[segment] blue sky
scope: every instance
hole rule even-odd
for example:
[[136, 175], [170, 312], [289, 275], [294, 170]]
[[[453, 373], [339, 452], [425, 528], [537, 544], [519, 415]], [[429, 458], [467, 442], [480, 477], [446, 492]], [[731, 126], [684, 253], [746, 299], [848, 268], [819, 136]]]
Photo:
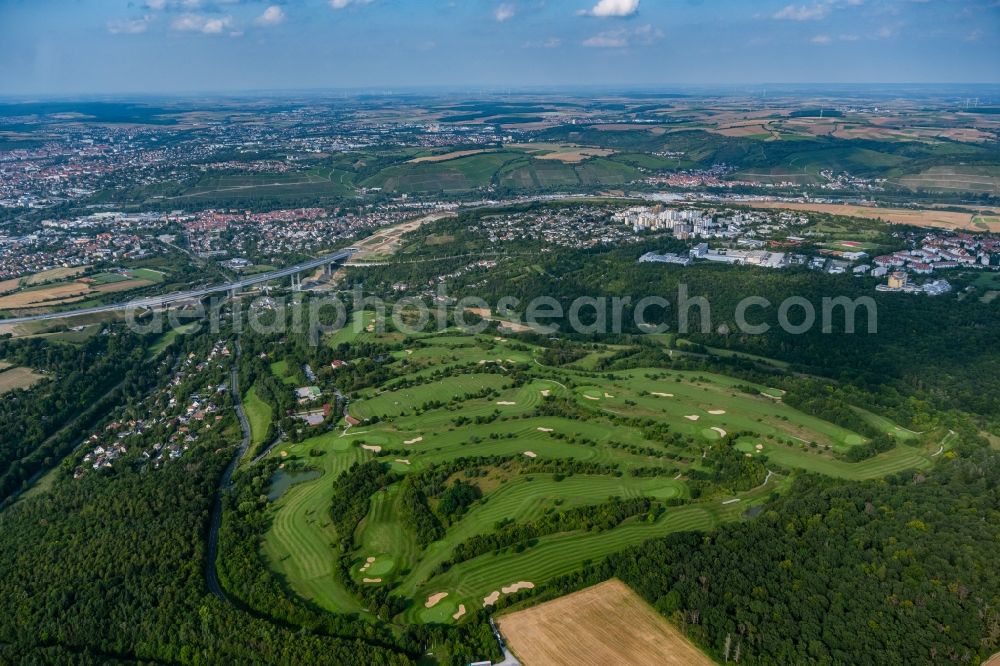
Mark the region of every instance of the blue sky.
[[336, 88], [390, 89], [417, 86], [442, 86], [471, 90], [496, 87], [596, 85], [743, 84], [794, 82], [1000, 82], [1000, 0], [599, 0], [0, 0], [0, 95]]

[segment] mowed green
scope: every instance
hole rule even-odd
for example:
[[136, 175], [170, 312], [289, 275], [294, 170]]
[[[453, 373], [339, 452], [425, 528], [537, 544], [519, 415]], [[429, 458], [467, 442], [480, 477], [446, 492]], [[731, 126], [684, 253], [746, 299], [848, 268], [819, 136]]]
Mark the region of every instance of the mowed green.
[[[371, 579], [384, 577], [396, 570], [410, 568], [419, 558], [419, 548], [413, 534], [401, 524], [398, 518], [402, 510], [399, 499], [399, 486], [395, 485], [374, 495], [371, 500], [371, 509], [356, 531], [356, 543], [360, 544], [356, 563], [351, 569], [359, 583], [365, 578]], [[363, 572], [360, 568], [367, 563], [367, 567]], [[368, 563], [368, 558], [375, 558], [373, 562]]]
[[260, 399], [256, 392], [255, 387], [251, 387], [244, 398], [243, 405], [245, 411], [251, 428], [251, 446], [255, 447], [264, 442], [269, 427], [272, 419], [272, 410], [269, 404]]
[[[309, 460], [310, 464], [324, 472], [320, 478], [297, 484], [288, 489], [272, 506], [272, 523], [263, 541], [262, 550], [270, 566], [283, 577], [292, 590], [302, 597], [330, 611], [348, 613], [361, 611], [361, 604], [343, 585], [336, 570], [337, 536], [330, 513], [333, 479], [354, 464], [371, 456], [358, 448], [351, 448], [334, 433], [305, 441], [298, 445], [282, 445], [271, 455], [303, 458]], [[309, 458], [308, 453], [312, 448], [327, 452], [318, 458]]]

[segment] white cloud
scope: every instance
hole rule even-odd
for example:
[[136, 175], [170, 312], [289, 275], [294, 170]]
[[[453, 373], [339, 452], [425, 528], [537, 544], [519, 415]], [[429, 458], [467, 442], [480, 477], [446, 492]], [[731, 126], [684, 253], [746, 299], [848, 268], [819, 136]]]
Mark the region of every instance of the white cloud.
[[361, 5], [370, 4], [374, 0], [329, 0], [330, 6], [334, 9], [343, 9], [353, 4], [356, 5]]
[[279, 24], [285, 20], [286, 16], [281, 7], [276, 5], [272, 5], [267, 7], [261, 15], [255, 19], [254, 23], [259, 26], [267, 27]]
[[821, 34], [820, 35], [816, 35], [810, 39], [811, 43], [822, 45], [827, 45], [831, 44], [833, 40], [830, 36]]
[[579, 13], [603, 18], [608, 17], [624, 17], [633, 15], [638, 11], [640, 0], [600, 0], [591, 10], [584, 10]]
[[108, 31], [112, 34], [140, 34], [146, 32], [152, 19], [150, 16], [146, 15], [140, 19], [131, 19], [111, 21], [107, 24]]
[[606, 48], [622, 48], [628, 45], [627, 34], [624, 30], [619, 30], [615, 31], [607, 31], [584, 40], [582, 44], [587, 47]]
[[634, 45], [649, 45], [662, 38], [664, 34], [662, 30], [647, 23], [632, 30], [621, 28], [602, 32], [583, 41], [582, 46], [598, 48], [623, 48]]
[[522, 46], [525, 48], [544, 48], [551, 49], [560, 47], [563, 43], [561, 38], [555, 37], [551, 37], [541, 41], [528, 41]]
[[498, 6], [494, 14], [496, 21], [503, 22], [513, 18], [515, 14], [515, 7], [508, 3], [504, 3]]
[[826, 17], [829, 11], [829, 6], [824, 4], [817, 4], [810, 6], [789, 4], [774, 14], [773, 18], [781, 20], [792, 20], [797, 21], [818, 20]]
[[[162, 10], [166, 8], [180, 8], [188, 10], [193, 10], [202, 6], [202, 0], [146, 0], [144, 4], [148, 9], [155, 10]], [[225, 3], [227, 0], [215, 0], [219, 3]]]
[[232, 25], [232, 19], [229, 15], [220, 17], [208, 16], [201, 14], [189, 14], [182, 14], [172, 22], [171, 27], [175, 30], [185, 32], [199, 32], [203, 34], [220, 34], [229, 29]]

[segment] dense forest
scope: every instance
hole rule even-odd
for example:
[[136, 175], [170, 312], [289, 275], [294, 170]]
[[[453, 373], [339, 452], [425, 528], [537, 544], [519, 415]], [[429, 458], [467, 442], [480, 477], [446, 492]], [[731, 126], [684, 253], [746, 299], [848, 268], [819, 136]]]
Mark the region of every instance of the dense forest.
[[408, 664], [410, 659], [403, 650], [386, 648], [361, 639], [325, 637], [263, 619], [226, 604], [207, 593], [203, 572], [208, 517], [217, 479], [229, 458], [229, 446], [216, 453], [206, 448], [183, 464], [169, 465], [153, 473], [125, 469], [112, 476], [90, 474], [79, 480], [57, 484], [42, 497], [20, 502], [0, 513], [0, 603], [0, 663], [42, 660], [53, 649], [155, 663], [245, 663]]
[[40, 339], [11, 340], [0, 337], [0, 359], [46, 373], [46, 379], [34, 388], [18, 390], [5, 394], [0, 407], [0, 502], [19, 490], [36, 474], [53, 466], [79, 442], [87, 428], [126, 397], [141, 394], [150, 384], [156, 369], [144, 363], [146, 348], [142, 340], [122, 327], [116, 327], [107, 335], [95, 336], [82, 346], [50, 344]]

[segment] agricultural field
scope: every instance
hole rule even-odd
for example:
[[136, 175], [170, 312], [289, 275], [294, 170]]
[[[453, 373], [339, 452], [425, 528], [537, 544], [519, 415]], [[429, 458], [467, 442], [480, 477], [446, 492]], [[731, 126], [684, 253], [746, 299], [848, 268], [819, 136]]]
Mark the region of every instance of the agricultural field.
[[1000, 194], [1000, 167], [994, 166], [957, 166], [953, 167], [933, 167], [919, 173], [898, 178], [895, 182], [901, 186], [914, 190], [946, 192], [953, 191], [983, 193], [995, 195]]
[[818, 212], [844, 216], [872, 219], [880, 219], [889, 223], [931, 228], [1000, 232], [1000, 220], [985, 216], [981, 216], [963, 212], [927, 209], [918, 210], [835, 204], [823, 204], [770, 201], [753, 201], [740, 203], [755, 208]]
[[181, 203], [194, 202], [200, 205], [210, 205], [216, 202], [237, 202], [263, 199], [294, 201], [304, 197], [333, 198], [353, 194], [355, 176], [353, 172], [334, 167], [317, 167], [301, 171], [282, 173], [225, 174], [206, 173], [191, 183], [177, 183], [167, 182], [152, 186], [137, 187], [129, 191], [125, 196], [129, 200], [141, 203]]
[[145, 268], [119, 272], [103, 272], [83, 277], [73, 278], [83, 272], [83, 268], [65, 269], [61, 268], [42, 272], [17, 281], [6, 281], [9, 291], [0, 297], [0, 310], [30, 309], [76, 303], [107, 294], [133, 290], [157, 284], [164, 280], [165, 274], [159, 271]]
[[443, 159], [419, 158], [385, 168], [361, 183], [364, 187], [379, 187], [387, 191], [416, 193], [442, 191], [448, 193], [465, 192], [494, 185], [530, 189], [600, 185], [620, 185], [640, 177], [642, 172], [632, 166], [608, 159], [614, 151], [608, 149], [582, 147], [569, 144], [527, 144], [532, 149], [516, 150], [509, 147], [495, 151], [461, 151], [435, 156]]
[[0, 395], [7, 393], [14, 390], [30, 388], [45, 377], [34, 372], [30, 368], [20, 367], [11, 367], [7, 364], [0, 364]]
[[511, 650], [525, 666], [547, 665], [558, 666], [617, 664], [662, 664], [666, 666], [710, 666], [714, 663], [665, 619], [622, 582], [614, 579], [527, 609], [503, 615], [498, 618], [498, 625]]
[[[842, 455], [869, 441], [862, 435], [789, 407], [775, 390], [714, 373], [647, 368], [594, 372], [594, 365], [616, 349], [597, 349], [568, 366], [552, 367], [540, 363], [541, 347], [495, 335], [448, 332], [409, 337], [365, 331], [337, 338], [337, 344], [398, 342], [387, 363], [391, 378], [352, 393], [348, 412], [355, 421], [297, 443], [282, 442], [270, 454], [290, 469], [310, 471], [291, 481], [283, 475], [270, 508], [272, 521], [261, 546], [265, 559], [296, 594], [331, 612], [360, 612], [364, 605], [354, 590], [379, 585], [410, 601], [399, 620], [420, 623], [452, 623], [515, 592], [542, 584], [629, 546], [677, 531], [710, 530], [723, 522], [739, 520], [803, 470], [849, 479], [868, 479], [929, 465], [944, 443], [904, 429], [875, 414], [864, 412], [872, 424], [895, 436], [896, 447], [858, 463], [847, 462]], [[366, 463], [377, 463], [390, 479], [372, 492], [349, 534], [340, 534], [331, 508], [341, 473], [353, 474]], [[408, 483], [419, 487], [440, 531], [427, 541], [407, 516], [414, 499]], [[470, 545], [496, 538], [506, 526], [547, 526], [557, 517], [564, 522], [528, 538], [487, 547]], [[633, 508], [600, 528], [582, 528], [578, 516], [620, 505]], [[719, 477], [713, 459], [720, 455], [759, 474], [751, 480]], [[460, 511], [452, 510], [456, 488], [473, 494]], [[289, 365], [280, 359], [271, 366], [277, 377], [285, 376]]]
[[423, 156], [411, 159], [407, 163], [416, 164], [430, 162], [441, 162], [468, 156], [480, 154], [493, 151], [485, 149], [473, 149], [471, 150], [460, 150], [439, 154]]

